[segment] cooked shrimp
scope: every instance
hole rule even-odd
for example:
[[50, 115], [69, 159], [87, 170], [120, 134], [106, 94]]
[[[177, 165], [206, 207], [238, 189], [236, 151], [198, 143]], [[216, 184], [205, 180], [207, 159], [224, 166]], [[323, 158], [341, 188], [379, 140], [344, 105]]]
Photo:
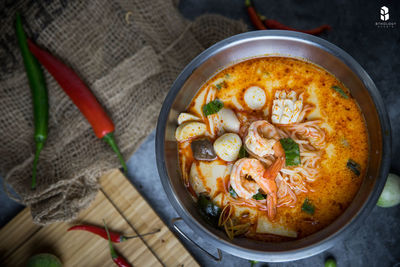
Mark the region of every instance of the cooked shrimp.
[[[269, 165], [265, 170], [261, 176], [252, 177], [256, 183], [267, 195], [267, 202], [268, 216], [271, 220], [276, 216], [277, 196], [277, 186], [275, 180], [277, 175], [284, 165], [285, 161], [285, 153], [279, 141], [279, 134], [275, 126], [264, 120], [259, 120], [252, 123], [249, 128], [245, 140], [245, 145], [251, 154], [254, 154], [261, 161]], [[261, 162], [257, 161], [261, 164]]]
[[[240, 198], [250, 199], [253, 195], [257, 193], [260, 187], [267, 195], [267, 204], [268, 216], [271, 220], [275, 218], [276, 214], [277, 198], [277, 186], [275, 180], [278, 173], [283, 166], [285, 161], [285, 155], [280, 142], [276, 142], [273, 148], [277, 158], [266, 170], [263, 165], [259, 160], [255, 159], [244, 158], [237, 161], [233, 166], [230, 178], [231, 185]], [[248, 179], [250, 175], [251, 179]]]
[[247, 134], [245, 138], [245, 144], [247, 149], [258, 156], [263, 157], [267, 155], [274, 155], [273, 147], [279, 139], [279, 135], [276, 129], [273, 125], [268, 122], [264, 120], [260, 120], [252, 123], [249, 128]]
[[236, 161], [232, 169], [230, 179], [230, 184], [237, 194], [239, 196], [245, 199], [249, 199], [258, 192], [260, 187], [256, 182], [264, 175], [265, 169], [262, 163], [256, 159], [243, 158], [237, 161]]
[[276, 215], [277, 197], [277, 187], [275, 179], [280, 171], [284, 165], [285, 161], [285, 153], [280, 142], [276, 142], [273, 148], [275, 152], [276, 159], [265, 171], [262, 178], [258, 181], [256, 181], [257, 183], [263, 190], [267, 195], [267, 202], [268, 216], [270, 219], [274, 219]]
[[251, 123], [255, 122], [256, 121], [264, 119], [259, 115], [256, 115], [244, 113], [237, 111], [236, 114], [239, 120], [240, 124], [239, 132], [238, 134], [243, 138], [247, 135], [249, 127], [250, 127]]

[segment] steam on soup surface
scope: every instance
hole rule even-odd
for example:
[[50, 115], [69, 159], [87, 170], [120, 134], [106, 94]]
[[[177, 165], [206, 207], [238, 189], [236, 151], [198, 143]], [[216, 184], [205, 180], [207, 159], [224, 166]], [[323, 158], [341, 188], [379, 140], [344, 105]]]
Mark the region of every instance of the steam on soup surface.
[[297, 59], [281, 57], [264, 57], [245, 61], [224, 69], [213, 77], [199, 90], [186, 111], [182, 112], [177, 119], [179, 125], [175, 134], [178, 144], [179, 160], [183, 181], [197, 203], [202, 213], [210, 223], [225, 230], [229, 237], [242, 236], [269, 241], [279, 241], [307, 236], [325, 227], [336, 219], [349, 205], [359, 188], [367, 169], [368, 155], [368, 137], [363, 117], [357, 104], [343, 84], [332, 75], [320, 67]]

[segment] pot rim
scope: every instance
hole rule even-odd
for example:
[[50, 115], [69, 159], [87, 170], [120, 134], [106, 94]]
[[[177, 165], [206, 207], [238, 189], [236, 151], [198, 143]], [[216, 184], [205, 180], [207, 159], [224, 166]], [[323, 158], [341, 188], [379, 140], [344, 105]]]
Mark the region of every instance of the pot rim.
[[[236, 35], [223, 40], [215, 44], [204, 51], [191, 61], [182, 71], [173, 84], [162, 106], [157, 124], [155, 146], [157, 166], [161, 182], [169, 200], [178, 214], [182, 217], [186, 224], [190, 226], [195, 233], [201, 234], [202, 238], [225, 251], [231, 254], [248, 259], [275, 262], [289, 261], [309, 257], [330, 248], [335, 243], [355, 228], [355, 227], [362, 219], [366, 217], [375, 205], [378, 199], [386, 181], [390, 166], [391, 152], [391, 130], [388, 115], [381, 97], [373, 81], [364, 69], [350, 55], [340, 48], [330, 42], [314, 36], [298, 32], [275, 30], [264, 30], [248, 32]], [[210, 57], [216, 54], [221, 50], [231, 46], [246, 42], [252, 39], [273, 39], [275, 38], [293, 40], [309, 44], [317, 47], [333, 55], [346, 64], [361, 81], [364, 85], [372, 99], [375, 105], [381, 126], [382, 142], [381, 165], [374, 189], [360, 208], [343, 227], [329, 236], [317, 242], [305, 247], [292, 250], [268, 252], [255, 250], [244, 248], [232, 243], [227, 242], [208, 230], [189, 214], [185, 209], [174, 191], [166, 169], [164, 153], [166, 122], [174, 100], [184, 84], [191, 74]]]

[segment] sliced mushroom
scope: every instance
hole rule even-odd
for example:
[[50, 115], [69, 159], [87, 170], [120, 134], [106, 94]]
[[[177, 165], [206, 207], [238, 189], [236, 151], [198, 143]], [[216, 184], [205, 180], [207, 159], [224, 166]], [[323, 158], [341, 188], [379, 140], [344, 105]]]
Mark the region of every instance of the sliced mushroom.
[[193, 155], [196, 160], [211, 161], [216, 159], [217, 157], [213, 147], [212, 143], [209, 139], [205, 138], [203, 139], [196, 140], [191, 143], [191, 147], [193, 152]]
[[188, 122], [181, 124], [176, 130], [175, 134], [176, 140], [180, 142], [196, 137], [204, 135], [206, 131], [206, 126], [204, 123], [196, 122]]
[[222, 108], [218, 113], [221, 119], [223, 128], [227, 131], [230, 132], [238, 133], [240, 128], [240, 123], [236, 115], [233, 110], [226, 108]]
[[200, 121], [200, 118], [189, 113], [181, 113], [178, 118], [178, 124], [180, 125], [185, 122], [192, 121]]

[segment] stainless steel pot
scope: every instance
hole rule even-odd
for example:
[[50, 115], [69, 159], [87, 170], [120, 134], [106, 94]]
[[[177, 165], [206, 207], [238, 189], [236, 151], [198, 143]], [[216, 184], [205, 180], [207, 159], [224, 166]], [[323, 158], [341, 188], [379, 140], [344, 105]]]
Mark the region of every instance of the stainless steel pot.
[[[389, 169], [390, 161], [391, 137], [388, 116], [380, 95], [374, 83], [362, 67], [348, 54], [336, 46], [322, 39], [310, 35], [287, 31], [268, 31], [249, 32], [231, 37], [220, 42], [206, 50], [194, 59], [182, 72], [174, 83], [162, 107], [158, 121], [156, 137], [156, 154], [158, 170], [162, 184], [171, 203], [180, 216], [191, 229], [212, 245], [234, 255], [249, 259], [264, 261], [289, 261], [311, 256], [327, 249], [357, 226], [361, 226], [362, 219], [367, 216], [374, 206], [384, 186]], [[269, 243], [242, 238], [228, 239], [225, 233], [208, 225], [199, 214], [193, 200], [183, 184], [178, 166], [177, 145], [174, 135], [177, 124], [177, 117], [180, 112], [184, 111], [203, 84], [218, 71], [238, 62], [249, 58], [263, 56], [281, 56], [301, 58], [321, 66], [333, 74], [347, 86], [357, 101], [364, 115], [368, 130], [370, 154], [368, 172], [358, 192], [353, 201], [343, 214], [327, 227], [316, 233], [300, 240], [278, 243]]]

